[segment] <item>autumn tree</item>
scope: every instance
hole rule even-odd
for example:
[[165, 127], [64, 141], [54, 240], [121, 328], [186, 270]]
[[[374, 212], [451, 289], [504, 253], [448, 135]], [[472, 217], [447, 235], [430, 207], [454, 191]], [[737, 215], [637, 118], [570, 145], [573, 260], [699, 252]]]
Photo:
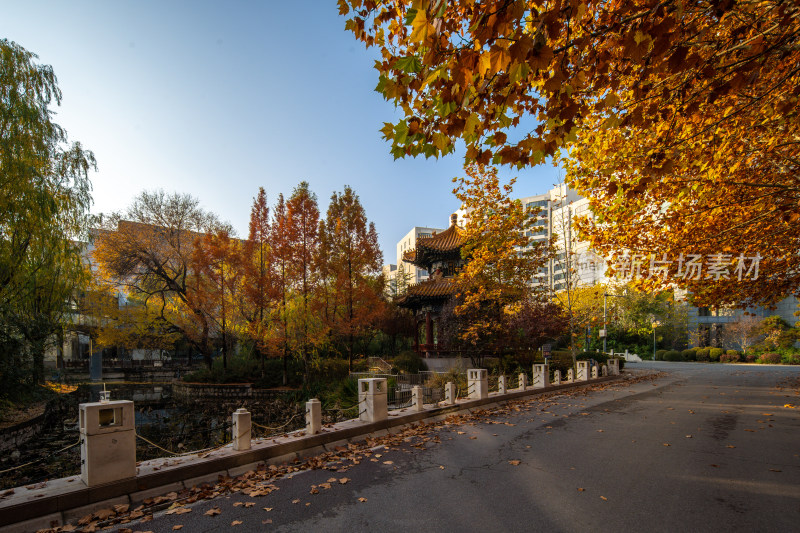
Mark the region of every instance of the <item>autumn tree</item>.
[[278, 304], [278, 331], [275, 337], [275, 342], [279, 345], [283, 363], [283, 385], [288, 384], [288, 361], [290, 354], [288, 340], [289, 336], [288, 329], [288, 303], [291, 293], [292, 280], [291, 267], [291, 246], [286, 204], [283, 194], [280, 193], [273, 212], [273, 220], [270, 233], [270, 259], [275, 271], [274, 288]]
[[54, 121], [53, 105], [60, 105], [62, 96], [52, 67], [36, 63], [37, 56], [12, 41], [0, 38], [0, 324], [0, 395], [10, 392], [22, 381], [37, 383], [42, 380], [44, 352], [69, 318], [71, 297], [84, 281], [81, 257], [83, 246], [76, 241], [86, 239], [91, 199], [88, 172], [95, 167], [94, 155], [77, 143], [70, 144], [65, 130]]
[[205, 235], [227, 229], [214, 215], [200, 208], [198, 200], [188, 195], [143, 191], [125, 213], [114, 213], [106, 218], [104, 228], [96, 234], [93, 256], [99, 267], [99, 273], [103, 281], [116, 286], [151, 309], [174, 330], [180, 332], [200, 352], [209, 368], [212, 362], [214, 323], [208, 309], [216, 303], [207, 298], [203, 280], [195, 270], [194, 257], [197, 241]]
[[227, 370], [227, 365], [229, 350], [236, 335], [240, 314], [235, 307], [243, 301], [239, 298], [240, 282], [243, 271], [242, 265], [241, 242], [231, 237], [228, 230], [223, 228], [213, 233], [207, 233], [196, 239], [191, 259], [191, 270], [196, 279], [191, 296], [191, 300], [213, 326], [212, 333], [220, 338], [223, 368]]
[[260, 355], [263, 369], [264, 360], [273, 349], [276, 300], [275, 280], [272, 257], [273, 253], [270, 242], [272, 233], [265, 189], [261, 186], [251, 208], [248, 239], [240, 249], [243, 253], [241, 260], [243, 279], [241, 314], [246, 323], [249, 337], [253, 340], [256, 352]]
[[289, 253], [288, 273], [292, 284], [300, 298], [300, 303], [293, 316], [294, 326], [298, 348], [304, 362], [306, 379], [310, 369], [311, 346], [309, 332], [313, 321], [311, 301], [313, 294], [312, 274], [314, 269], [314, 261], [318, 245], [319, 213], [316, 195], [310, 191], [308, 183], [304, 181], [296, 187], [286, 204], [286, 235]]
[[747, 354], [747, 350], [756, 343], [763, 331], [761, 328], [762, 319], [752, 315], [745, 314], [738, 317], [735, 321], [731, 322], [725, 323], [722, 332], [723, 342], [726, 347], [735, 347], [741, 350], [743, 354]]
[[549, 251], [548, 241], [535, 241], [531, 236], [535, 213], [528, 210], [518, 201], [510, 198], [514, 181], [501, 186], [496, 168], [471, 165], [465, 168], [466, 176], [453, 179], [456, 184], [454, 192], [467, 214], [464, 235], [466, 243], [462, 249], [465, 264], [457, 278], [454, 314], [461, 318], [456, 337], [460, 344], [467, 347], [476, 365], [487, 352], [495, 351], [507, 333], [505, 315], [513, 315], [520, 311], [520, 303], [527, 298], [545, 299], [545, 286], [535, 283], [537, 275], [546, 264]]
[[383, 279], [381, 272], [382, 254], [378, 244], [378, 236], [373, 223], [369, 222], [358, 197], [347, 185], [343, 192], [332, 194], [324, 223], [320, 225], [320, 242], [324, 243], [326, 271], [331, 278], [331, 298], [336, 304], [329, 316], [329, 326], [332, 334], [345, 348], [351, 370], [356, 340], [374, 328], [383, 311], [384, 303], [382, 299]]
[[[401, 109], [403, 117], [382, 129], [394, 156], [439, 156], [453, 152], [458, 140], [466, 144], [466, 160], [521, 168], [540, 164], [550, 156], [558, 157], [567, 170], [567, 182], [590, 199], [596, 216], [580, 225], [596, 250], [607, 256], [624, 251], [671, 263], [671, 274], [678, 274], [680, 254], [719, 255], [719, 261], [730, 267], [725, 275], [696, 278], [651, 276], [644, 285], [655, 289], [676, 281], [693, 292], [698, 303], [771, 303], [800, 288], [800, 212], [799, 163], [797, 87], [800, 83], [797, 5], [775, 0], [760, 2], [693, 2], [674, 0], [541, 2], [497, 0], [477, 3], [470, 0], [377, 1], [339, 0], [340, 13], [348, 16], [346, 26], [361, 42], [379, 49], [377, 90]], [[759, 275], [743, 283], [735, 272], [737, 258], [761, 258]]]

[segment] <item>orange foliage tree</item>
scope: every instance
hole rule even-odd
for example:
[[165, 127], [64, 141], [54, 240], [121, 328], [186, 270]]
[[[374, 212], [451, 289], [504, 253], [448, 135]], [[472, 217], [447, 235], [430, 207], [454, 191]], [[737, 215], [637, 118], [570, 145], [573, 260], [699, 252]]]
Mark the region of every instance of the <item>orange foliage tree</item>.
[[327, 275], [327, 297], [326, 314], [331, 335], [345, 347], [351, 370], [355, 342], [375, 329], [376, 323], [385, 311], [382, 295], [383, 279], [381, 272], [382, 256], [378, 243], [378, 236], [373, 223], [367, 221], [366, 214], [357, 196], [350, 187], [345, 187], [343, 193], [333, 193], [324, 222], [320, 226], [319, 271]]
[[97, 264], [101, 282], [118, 288], [144, 305], [173, 330], [181, 333], [202, 356], [209, 367], [212, 361], [213, 340], [215, 333], [212, 315], [215, 302], [208, 298], [204, 281], [198, 273], [194, 256], [198, 237], [226, 229], [215, 216], [201, 209], [198, 201], [190, 196], [177, 194], [167, 195], [162, 191], [152, 193], [144, 191], [125, 213], [116, 213], [106, 219], [104, 227], [96, 236], [93, 257]]
[[467, 222], [464, 229], [466, 243], [461, 250], [466, 262], [457, 279], [457, 290], [450, 325], [444, 324], [448, 344], [457, 345], [469, 353], [475, 365], [480, 363], [483, 356], [501, 351], [510, 333], [509, 328], [515, 316], [523, 309], [523, 303], [528, 306], [537, 301], [543, 304], [547, 299], [546, 284], [537, 282], [537, 275], [546, 264], [550, 251], [549, 241], [531, 238], [537, 212], [525, 208], [520, 201], [510, 199], [514, 180], [504, 186], [500, 184], [496, 168], [470, 165], [465, 168], [466, 177], [454, 178], [457, 185], [454, 191], [466, 213]]
[[[526, 0], [339, 0], [340, 12], [349, 16], [345, 27], [366, 44], [380, 49], [378, 91], [401, 108], [404, 117], [382, 129], [395, 157], [452, 153], [458, 139], [466, 143], [466, 160], [521, 167], [537, 165], [550, 156], [563, 158], [568, 183], [590, 198], [596, 217], [580, 225], [596, 250], [606, 254], [622, 251], [676, 262], [681, 254], [717, 255], [731, 267], [726, 277], [702, 275], [699, 279], [653, 276], [644, 285], [664, 286], [676, 280], [693, 292], [698, 303], [771, 303], [800, 288], [800, 209], [798, 113], [800, 7], [777, 0], [754, 2], [665, 0], [562, 1]], [[736, 257], [761, 257], [759, 278], [743, 282], [734, 273]]]

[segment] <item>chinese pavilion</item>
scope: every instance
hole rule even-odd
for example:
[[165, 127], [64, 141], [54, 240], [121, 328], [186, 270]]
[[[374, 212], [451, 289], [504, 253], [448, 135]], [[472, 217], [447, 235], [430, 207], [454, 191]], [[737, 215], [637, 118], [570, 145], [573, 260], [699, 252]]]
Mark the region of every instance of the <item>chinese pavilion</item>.
[[402, 260], [428, 271], [430, 275], [428, 280], [410, 286], [397, 304], [414, 312], [417, 324], [414, 345], [415, 351], [420, 354], [431, 355], [439, 355], [447, 352], [447, 348], [438, 343], [439, 320], [443, 306], [454, 292], [454, 277], [463, 264], [461, 249], [465, 242], [464, 230], [457, 225], [457, 214], [452, 214], [449, 229], [428, 237], [417, 238], [415, 249], [406, 251]]

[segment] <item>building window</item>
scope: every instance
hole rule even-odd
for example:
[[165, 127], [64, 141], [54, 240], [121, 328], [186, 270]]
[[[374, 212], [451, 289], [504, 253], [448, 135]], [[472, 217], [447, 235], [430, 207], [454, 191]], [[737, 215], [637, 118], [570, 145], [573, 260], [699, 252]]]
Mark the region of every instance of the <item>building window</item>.
[[703, 317], [707, 317], [711, 316], [710, 309], [707, 307], [699, 307], [698, 310], [698, 316]]

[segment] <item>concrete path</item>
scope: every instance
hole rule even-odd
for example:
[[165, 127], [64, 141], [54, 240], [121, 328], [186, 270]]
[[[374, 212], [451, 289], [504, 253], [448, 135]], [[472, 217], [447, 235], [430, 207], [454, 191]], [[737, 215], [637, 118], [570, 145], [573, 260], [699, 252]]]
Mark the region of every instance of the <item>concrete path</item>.
[[[798, 531], [800, 520], [800, 367], [663, 363], [644, 363], [628, 365], [629, 369], [666, 370], [665, 376], [628, 385], [613, 384], [605, 388], [530, 400], [499, 412], [440, 426], [426, 436], [410, 435], [364, 456], [357, 465], [346, 459], [332, 468], [350, 465], [345, 471], [313, 470], [275, 481], [269, 495], [251, 497], [241, 492], [191, 504], [183, 514], [157, 513], [152, 521], [122, 525], [133, 531], [167, 532], [180, 525], [183, 531], [606, 531]], [[219, 509], [219, 513], [207, 517], [209, 509]]]

